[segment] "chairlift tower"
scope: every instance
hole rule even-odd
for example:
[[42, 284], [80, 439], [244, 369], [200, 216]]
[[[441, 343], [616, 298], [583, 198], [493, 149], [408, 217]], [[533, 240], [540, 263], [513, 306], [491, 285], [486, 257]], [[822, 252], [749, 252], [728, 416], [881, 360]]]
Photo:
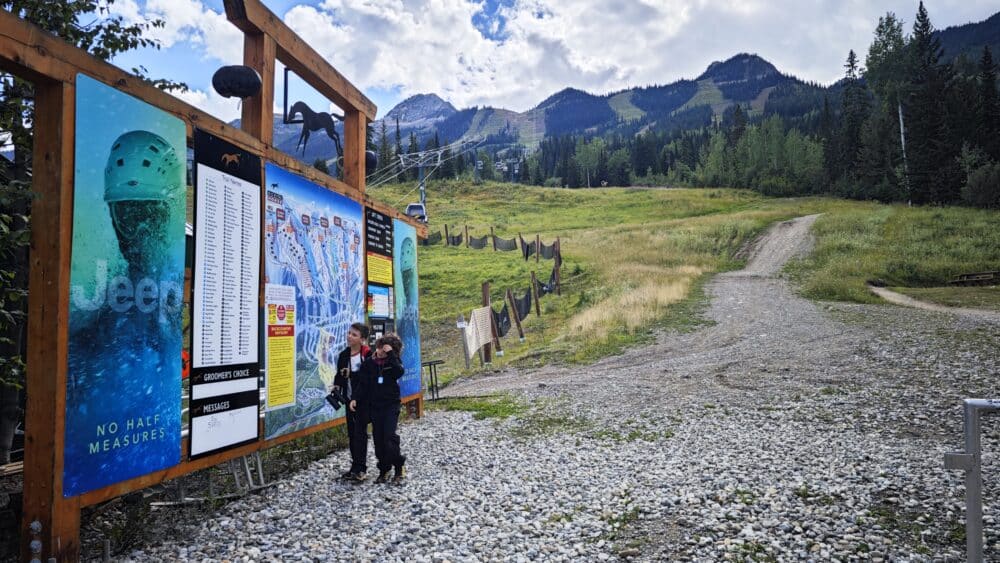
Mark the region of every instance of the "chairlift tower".
[[413, 167], [417, 167], [418, 171], [418, 182], [421, 204], [426, 204], [426, 197], [424, 167], [429, 166], [438, 167], [441, 163], [442, 148], [432, 150], [398, 155], [400, 160], [401, 165], [404, 170]]

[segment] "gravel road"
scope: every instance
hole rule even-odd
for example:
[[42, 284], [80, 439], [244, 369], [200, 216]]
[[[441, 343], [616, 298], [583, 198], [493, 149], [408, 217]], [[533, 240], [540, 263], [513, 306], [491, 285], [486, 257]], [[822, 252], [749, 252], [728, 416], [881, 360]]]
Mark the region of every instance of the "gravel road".
[[[690, 334], [660, 333], [655, 343], [585, 366], [515, 370], [454, 382], [444, 393], [453, 396], [507, 392], [530, 407], [526, 414], [501, 420], [475, 420], [467, 413], [437, 411], [400, 429], [411, 475], [404, 486], [348, 485], [334, 481], [347, 464], [346, 451], [317, 462], [263, 493], [235, 501], [177, 536], [132, 553], [132, 561], [160, 560], [589, 561], [616, 559], [659, 561], [958, 561], [964, 554], [962, 474], [943, 470], [943, 453], [961, 449], [961, 399], [968, 397], [1000, 397], [1000, 325], [990, 319], [890, 306], [817, 303], [798, 298], [778, 272], [788, 259], [809, 249], [811, 216], [775, 225], [759, 243], [746, 270], [719, 275], [710, 284], [706, 326]], [[1000, 425], [987, 421], [983, 440], [988, 556], [1000, 561], [997, 500], [1000, 492]]]

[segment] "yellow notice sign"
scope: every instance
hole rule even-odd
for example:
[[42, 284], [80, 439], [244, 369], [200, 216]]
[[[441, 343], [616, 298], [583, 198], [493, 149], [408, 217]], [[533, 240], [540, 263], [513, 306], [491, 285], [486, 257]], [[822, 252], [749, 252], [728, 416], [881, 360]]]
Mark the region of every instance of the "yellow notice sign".
[[266, 410], [274, 410], [293, 406], [296, 401], [295, 298], [295, 287], [268, 284], [265, 289], [265, 300], [267, 309], [266, 346], [267, 361], [266, 386], [267, 395], [266, 402]]
[[367, 252], [367, 275], [369, 283], [375, 283], [389, 286], [393, 286], [393, 268], [391, 258], [386, 257], [372, 252]]

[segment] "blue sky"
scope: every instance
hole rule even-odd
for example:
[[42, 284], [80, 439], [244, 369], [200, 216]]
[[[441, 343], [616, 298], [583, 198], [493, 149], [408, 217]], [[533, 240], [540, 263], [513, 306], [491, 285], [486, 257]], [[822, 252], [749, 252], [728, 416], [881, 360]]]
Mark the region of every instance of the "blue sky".
[[[699, 75], [710, 63], [743, 52], [757, 53], [788, 74], [825, 84], [839, 79], [848, 50], [853, 48], [863, 60], [879, 16], [893, 10], [910, 30], [917, 7], [916, 1], [818, 0], [628, 0], [611, 3], [595, 0], [264, 0], [265, 4], [378, 105], [380, 117], [405, 97], [419, 93], [435, 93], [459, 107], [490, 105], [524, 112], [563, 87], [575, 87], [597, 94], [651, 84], [663, 84]], [[144, 65], [151, 75], [187, 82], [193, 90], [179, 97], [226, 120], [238, 116], [237, 102], [219, 97], [210, 87], [212, 72], [223, 65], [242, 62], [242, 35], [224, 19], [221, 0], [115, 0], [112, 9], [132, 22], [160, 16], [168, 25], [150, 34], [163, 44], [161, 51], [143, 50], [121, 56], [115, 63], [126, 69]], [[996, 0], [930, 0], [925, 3], [936, 29], [983, 20], [999, 9]], [[298, 82], [290, 82], [291, 98], [305, 100], [316, 109], [327, 103]], [[283, 77], [279, 72], [277, 92], [281, 92]]]

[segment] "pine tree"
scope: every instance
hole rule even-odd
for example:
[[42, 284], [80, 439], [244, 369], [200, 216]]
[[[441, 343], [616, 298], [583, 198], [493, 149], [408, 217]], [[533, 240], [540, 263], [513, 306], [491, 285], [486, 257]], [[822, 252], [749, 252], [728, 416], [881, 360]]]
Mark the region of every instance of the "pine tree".
[[391, 148], [387, 125], [384, 119], [381, 122], [378, 149], [378, 170], [381, 172], [392, 167], [393, 161], [392, 148]]
[[839, 154], [837, 167], [843, 175], [853, 176], [860, 144], [860, 139], [862, 127], [869, 114], [870, 109], [868, 92], [860, 81], [857, 55], [850, 49], [845, 67], [846, 71], [842, 103], [842, 118], [838, 141]]
[[[409, 142], [406, 154], [415, 154], [419, 152], [419, 145], [414, 131], [410, 131]], [[410, 180], [417, 180], [419, 172], [417, 168], [413, 167], [411, 170], [407, 171], [406, 178]]]
[[728, 142], [730, 146], [735, 145], [740, 139], [746, 131], [747, 123], [746, 115], [739, 104], [736, 104], [733, 110], [731, 118], [731, 124], [728, 131]]
[[977, 101], [975, 109], [977, 128], [975, 134], [975, 142], [988, 156], [996, 161], [1000, 159], [1000, 100], [998, 100], [997, 83], [997, 68], [993, 61], [991, 52], [988, 46], [985, 46], [979, 65], [979, 73], [977, 79]]
[[904, 106], [906, 117], [908, 169], [911, 194], [913, 203], [939, 203], [957, 200], [961, 178], [955, 158], [961, 143], [955, 146], [948, 129], [945, 103], [950, 75], [949, 69], [940, 64], [941, 47], [922, 1], [919, 6], [909, 46], [910, 82], [908, 101]]
[[399, 115], [396, 118], [396, 143], [393, 149], [392, 161], [393, 173], [394, 174], [400, 170], [399, 155], [403, 154], [403, 138], [399, 131]]

